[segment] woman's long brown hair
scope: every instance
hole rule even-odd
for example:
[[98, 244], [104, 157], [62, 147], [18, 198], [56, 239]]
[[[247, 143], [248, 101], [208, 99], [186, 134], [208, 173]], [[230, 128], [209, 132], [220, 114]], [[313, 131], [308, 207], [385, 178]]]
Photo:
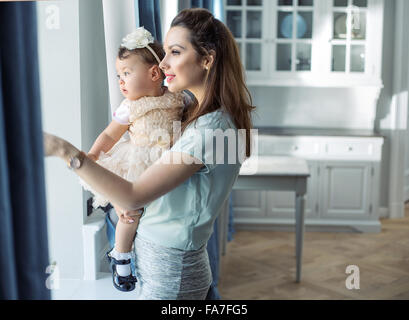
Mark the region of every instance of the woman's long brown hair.
[[238, 48], [234, 38], [230, 31], [222, 22], [215, 18], [208, 10], [200, 8], [184, 9], [172, 20], [171, 27], [180, 26], [190, 30], [190, 41], [197, 52], [199, 59], [210, 54], [213, 49], [215, 53], [215, 59], [212, 66], [208, 72], [205, 84], [205, 90], [206, 94], [201, 104], [195, 99], [195, 105], [185, 109], [182, 119], [181, 130], [183, 132], [187, 126], [201, 116], [221, 108], [229, 113], [237, 129], [246, 129], [246, 157], [250, 157], [250, 129], [252, 128], [251, 111], [256, 108], [252, 104], [251, 96], [246, 86], [244, 78], [244, 69], [241, 62]]

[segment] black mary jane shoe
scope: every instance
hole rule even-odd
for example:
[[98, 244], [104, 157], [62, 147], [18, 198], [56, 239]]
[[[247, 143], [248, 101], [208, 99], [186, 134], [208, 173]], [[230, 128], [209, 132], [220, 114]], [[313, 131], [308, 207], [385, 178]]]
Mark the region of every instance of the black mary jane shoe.
[[131, 274], [127, 276], [119, 276], [116, 270], [116, 265], [121, 265], [128, 264], [132, 263], [130, 259], [124, 260], [117, 260], [111, 256], [110, 255], [110, 250], [106, 255], [110, 263], [110, 266], [112, 273], [113, 284], [115, 288], [119, 290], [124, 292], [128, 292], [134, 290], [135, 288], [135, 284], [137, 281], [136, 277]]

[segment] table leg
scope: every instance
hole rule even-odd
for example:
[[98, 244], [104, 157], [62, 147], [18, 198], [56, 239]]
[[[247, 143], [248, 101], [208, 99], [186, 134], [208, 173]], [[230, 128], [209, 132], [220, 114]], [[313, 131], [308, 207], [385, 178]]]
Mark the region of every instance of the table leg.
[[305, 194], [296, 194], [296, 211], [295, 215], [296, 221], [296, 282], [299, 283], [301, 279], [302, 257], [303, 244], [304, 232], [304, 226], [305, 204]]

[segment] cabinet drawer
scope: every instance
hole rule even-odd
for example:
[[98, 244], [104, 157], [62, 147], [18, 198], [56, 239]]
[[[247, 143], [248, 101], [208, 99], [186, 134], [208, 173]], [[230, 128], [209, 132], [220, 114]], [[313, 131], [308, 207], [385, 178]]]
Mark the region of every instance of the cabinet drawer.
[[369, 156], [373, 155], [373, 144], [371, 143], [359, 141], [341, 141], [339, 142], [327, 143], [325, 149], [327, 154], [335, 156], [337, 155], [342, 156], [346, 156], [350, 155], [355, 156]]
[[281, 141], [283, 140], [261, 140], [259, 145], [260, 149], [260, 154], [265, 155], [288, 155], [290, 156], [315, 155], [319, 154], [320, 149], [320, 145], [318, 142], [310, 141], [295, 141], [287, 140]]

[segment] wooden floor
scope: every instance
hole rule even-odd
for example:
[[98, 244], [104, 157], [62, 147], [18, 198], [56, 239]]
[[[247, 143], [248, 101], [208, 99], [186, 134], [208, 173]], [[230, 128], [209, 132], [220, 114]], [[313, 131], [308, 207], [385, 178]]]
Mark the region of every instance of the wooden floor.
[[[378, 234], [305, 232], [304, 239], [302, 276], [301, 283], [295, 283], [295, 234], [287, 232], [255, 231], [235, 231], [234, 240], [228, 243], [226, 255], [222, 258], [220, 274], [219, 289], [222, 299], [261, 299], [265, 300], [274, 299], [290, 299], [294, 300], [317, 299], [332, 300], [337, 299], [409, 299], [409, 205], [406, 205], [406, 214], [404, 219], [381, 219], [382, 231]], [[355, 265], [359, 267], [360, 277], [360, 289], [354, 289], [350, 290], [346, 288], [346, 280], [349, 275], [345, 272], [348, 265]]]

